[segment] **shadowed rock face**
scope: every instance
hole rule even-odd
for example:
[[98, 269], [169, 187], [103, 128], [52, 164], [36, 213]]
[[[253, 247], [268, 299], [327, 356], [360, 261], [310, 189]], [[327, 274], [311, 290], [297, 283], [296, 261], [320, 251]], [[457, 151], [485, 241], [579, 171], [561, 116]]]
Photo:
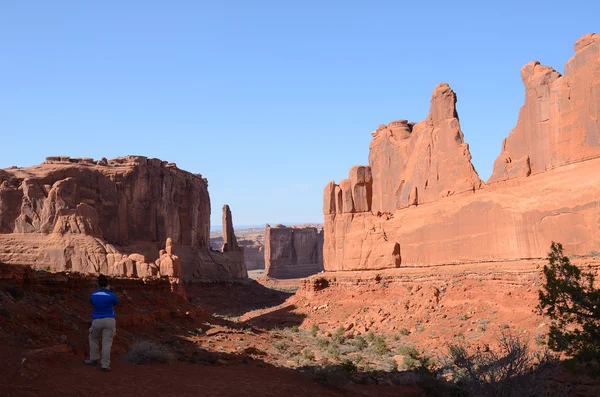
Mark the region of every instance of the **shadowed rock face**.
[[536, 62], [529, 63], [521, 71], [527, 94], [516, 127], [504, 141], [502, 153], [496, 161], [490, 182], [503, 182], [484, 185], [471, 164], [471, 157], [460, 127], [455, 105], [457, 97], [447, 84], [438, 84], [432, 95], [430, 111], [426, 119], [418, 123], [402, 120], [381, 126], [373, 133], [368, 166], [352, 167], [348, 180], [327, 183], [324, 192], [324, 266], [326, 270], [362, 270], [450, 263], [544, 257], [552, 240], [562, 242], [571, 254], [585, 254], [600, 248], [597, 221], [600, 217], [600, 178], [597, 171], [600, 154], [600, 36], [591, 34], [581, 38], [575, 45], [576, 54], [567, 64], [564, 76]]
[[322, 254], [323, 246], [323, 231], [313, 227], [296, 228], [279, 225], [271, 227], [267, 224], [265, 234], [265, 274], [270, 277], [277, 278], [299, 278], [308, 276], [317, 273], [323, 269], [323, 258]]
[[[157, 258], [163, 241], [168, 239], [181, 249], [182, 256], [188, 260], [182, 264], [182, 277], [195, 277], [228, 278], [233, 276], [225, 258], [212, 258], [209, 248], [210, 204], [206, 178], [176, 168], [175, 164], [139, 156], [128, 156], [111, 160], [73, 159], [66, 157], [48, 157], [45, 162], [37, 166], [0, 170], [0, 242], [5, 248], [0, 257], [3, 262], [52, 267], [54, 271], [68, 269], [84, 272], [111, 272], [115, 264], [133, 253], [140, 253], [149, 258]], [[125, 275], [137, 275], [131, 268]], [[149, 272], [145, 265], [143, 274]]]

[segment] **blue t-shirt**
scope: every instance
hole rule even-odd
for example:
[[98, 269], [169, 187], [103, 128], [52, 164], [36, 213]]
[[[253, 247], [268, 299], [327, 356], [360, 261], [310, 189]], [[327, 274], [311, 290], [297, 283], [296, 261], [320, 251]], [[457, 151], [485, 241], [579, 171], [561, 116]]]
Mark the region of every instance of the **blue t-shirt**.
[[92, 319], [107, 318], [115, 318], [114, 306], [118, 304], [118, 299], [114, 293], [107, 289], [102, 288], [93, 292], [90, 297], [90, 302], [93, 306]]

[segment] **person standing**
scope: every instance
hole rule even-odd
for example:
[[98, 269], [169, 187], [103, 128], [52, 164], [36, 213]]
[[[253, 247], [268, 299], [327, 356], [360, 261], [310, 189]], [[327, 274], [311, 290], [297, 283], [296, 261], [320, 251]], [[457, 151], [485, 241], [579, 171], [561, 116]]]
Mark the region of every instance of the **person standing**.
[[[111, 370], [110, 365], [110, 355], [113, 338], [116, 332], [116, 324], [114, 307], [119, 301], [116, 295], [110, 290], [108, 278], [100, 273], [97, 280], [99, 289], [93, 292], [90, 297], [90, 302], [93, 306], [92, 323], [89, 331], [90, 359], [83, 362], [87, 365], [96, 366], [101, 358], [101, 370], [106, 372]], [[101, 336], [102, 338], [102, 348], [100, 356], [98, 343]]]

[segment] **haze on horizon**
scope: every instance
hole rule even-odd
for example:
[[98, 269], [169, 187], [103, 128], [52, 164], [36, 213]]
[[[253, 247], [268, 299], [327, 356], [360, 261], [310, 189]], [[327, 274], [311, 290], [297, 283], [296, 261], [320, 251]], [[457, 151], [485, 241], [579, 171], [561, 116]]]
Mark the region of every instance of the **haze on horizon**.
[[179, 168], [208, 177], [212, 206], [211, 225], [220, 225], [222, 204], [230, 204], [235, 225], [259, 225], [290, 222], [322, 223], [322, 188], [330, 180], [344, 179], [352, 165], [367, 164], [370, 135], [379, 125], [400, 119], [422, 121], [428, 113], [431, 93], [439, 82], [448, 82], [458, 96], [458, 111], [465, 140], [470, 146], [474, 166], [483, 180], [488, 179], [504, 138], [515, 125], [524, 96], [519, 69], [533, 59], [562, 72], [578, 37], [598, 30], [599, 1], [581, 1], [568, 4], [546, 1], [484, 3], [434, 1], [405, 3], [389, 1], [357, 2], [246, 2], [240, 1], [200, 2], [184, 1], [170, 6], [140, 1], [89, 3], [71, 1], [39, 2], [3, 2], [0, 6], [0, 70], [2, 93], [0, 100], [1, 167], [37, 165], [50, 155], [102, 158], [136, 154], [176, 162]]

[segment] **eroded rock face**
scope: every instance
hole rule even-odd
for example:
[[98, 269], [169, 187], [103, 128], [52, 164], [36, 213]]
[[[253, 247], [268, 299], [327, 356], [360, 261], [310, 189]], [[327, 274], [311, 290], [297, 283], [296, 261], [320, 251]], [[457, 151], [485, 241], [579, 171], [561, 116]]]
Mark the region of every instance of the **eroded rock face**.
[[336, 185], [332, 181], [326, 186], [324, 194], [324, 214], [338, 213], [389, 212], [410, 206], [438, 200], [438, 198], [481, 188], [482, 183], [472, 165], [468, 146], [464, 141], [456, 110], [456, 95], [447, 84], [440, 84], [435, 89], [432, 96], [430, 112], [426, 120], [416, 123], [400, 120], [379, 127], [373, 134], [373, 139], [370, 146], [369, 166], [355, 166], [350, 171], [349, 179], [340, 181], [339, 185], [341, 197], [336, 193]]
[[494, 164], [494, 171], [487, 183], [528, 176], [571, 163], [600, 156], [600, 120], [598, 116], [600, 108], [600, 34], [587, 34], [575, 43], [575, 56], [570, 59], [565, 67], [564, 77], [550, 67], [542, 65], [536, 61], [529, 63], [522, 68], [521, 75], [525, 88], [525, 102], [520, 111], [517, 124], [502, 144], [502, 152]]
[[222, 249], [223, 254], [229, 261], [234, 272], [240, 275], [240, 277], [247, 277], [247, 270], [245, 264], [244, 249], [240, 247], [236, 239], [230, 207], [227, 204], [223, 206], [222, 225], [223, 235], [224, 241]]
[[[454, 92], [445, 84], [438, 85], [433, 92], [429, 116], [419, 124], [403, 120], [381, 126], [373, 133], [368, 167], [353, 167], [348, 180], [327, 184], [324, 193], [325, 234], [324, 265], [325, 270], [358, 270], [545, 257], [552, 241], [561, 241], [570, 254], [585, 254], [600, 249], [598, 222], [600, 218], [600, 181], [597, 170], [600, 165], [600, 146], [598, 139], [600, 112], [600, 40], [598, 35], [586, 35], [575, 44], [576, 55], [568, 62], [562, 77], [552, 69], [533, 61], [523, 68], [522, 75], [526, 88], [526, 99], [516, 127], [505, 141], [502, 153], [496, 162], [490, 182], [505, 181], [484, 185], [471, 165], [471, 157], [459, 125]], [[369, 182], [372, 190], [369, 205]], [[364, 180], [364, 184], [352, 183]]]
[[[157, 257], [159, 242], [169, 240], [167, 251], [176, 245], [183, 253], [186, 263], [181, 266], [181, 277], [231, 278], [240, 275], [239, 269], [231, 270], [231, 264], [227, 259], [211, 253], [209, 248], [210, 202], [206, 180], [200, 175], [179, 170], [175, 164], [139, 156], [130, 156], [107, 160], [94, 161], [88, 158], [78, 159], [60, 156], [50, 157], [41, 165], [24, 168], [13, 167], [0, 171], [0, 244], [4, 248], [0, 254], [0, 260], [9, 263], [48, 267], [56, 271], [66, 270], [138, 277], [157, 274], [152, 263]], [[129, 254], [140, 254], [147, 256], [142, 260]]]
[[265, 232], [265, 274], [270, 277], [277, 278], [299, 278], [308, 276], [317, 273], [323, 269], [323, 258], [322, 254], [323, 246], [323, 231], [313, 227], [308, 227], [300, 228], [277, 225], [274, 228], [267, 224]]
[[227, 252], [242, 251], [242, 250], [238, 244], [233, 226], [232, 216], [231, 211], [229, 205], [225, 204], [223, 207], [222, 223], [223, 231], [223, 235], [224, 241], [222, 249], [223, 252]]

